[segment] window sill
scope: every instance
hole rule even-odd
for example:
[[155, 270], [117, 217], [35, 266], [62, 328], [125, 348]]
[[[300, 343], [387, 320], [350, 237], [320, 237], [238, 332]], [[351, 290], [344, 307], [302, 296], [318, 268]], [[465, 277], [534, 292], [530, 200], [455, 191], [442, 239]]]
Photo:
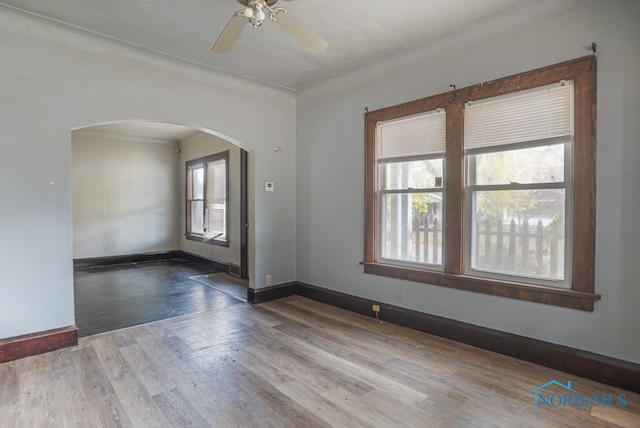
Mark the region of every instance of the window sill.
[[553, 287], [495, 280], [462, 275], [426, 271], [418, 269], [371, 262], [362, 262], [365, 273], [457, 289], [492, 295], [552, 305], [586, 311], [594, 311], [594, 301], [600, 300], [600, 295]]
[[220, 246], [229, 247], [229, 241], [227, 240], [211, 240], [205, 241], [203, 237], [201, 236], [185, 234], [185, 238], [188, 240], [199, 242], [212, 245]]

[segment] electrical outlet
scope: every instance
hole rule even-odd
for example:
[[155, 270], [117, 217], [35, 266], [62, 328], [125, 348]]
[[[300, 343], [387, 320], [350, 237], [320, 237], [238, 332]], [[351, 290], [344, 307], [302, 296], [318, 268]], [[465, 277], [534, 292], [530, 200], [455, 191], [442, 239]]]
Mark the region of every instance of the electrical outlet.
[[404, 303], [405, 301], [405, 292], [400, 290], [398, 291], [397, 292], [397, 301], [401, 303]]
[[266, 275], [266, 285], [271, 285], [272, 283], [272, 276], [270, 275]]
[[372, 310], [375, 312], [380, 312], [380, 306], [376, 304], [373, 304], [372, 306]]

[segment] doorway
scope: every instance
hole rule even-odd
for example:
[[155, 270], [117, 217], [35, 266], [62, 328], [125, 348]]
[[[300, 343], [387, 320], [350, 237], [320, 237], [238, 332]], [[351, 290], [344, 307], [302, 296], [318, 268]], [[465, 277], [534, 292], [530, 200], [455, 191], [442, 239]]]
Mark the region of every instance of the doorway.
[[[156, 273], [165, 269], [165, 275], [179, 277], [176, 284], [180, 284], [185, 274], [195, 287], [203, 285], [225, 294], [224, 289], [190, 279], [204, 275], [228, 275], [231, 266], [237, 266], [236, 275], [223, 281], [235, 286], [248, 286], [249, 269], [248, 220], [248, 152], [223, 138], [194, 128], [157, 122], [119, 122], [80, 129], [72, 132], [74, 262], [85, 267], [93, 263], [93, 273], [82, 272], [77, 281], [85, 283], [99, 268], [110, 272], [113, 278], [115, 265], [119, 265], [128, 277], [135, 277], [145, 270], [139, 260], [143, 259], [145, 267]], [[226, 148], [230, 152], [229, 221], [229, 244], [224, 247], [185, 239], [185, 210], [185, 167], [187, 160]], [[99, 304], [101, 299], [107, 301], [105, 293], [120, 293], [114, 289], [109, 290], [103, 283], [92, 304]], [[169, 307], [182, 305], [170, 296], [177, 293], [167, 292], [160, 300], [165, 299], [162, 304]], [[112, 309], [105, 313], [117, 318], [127, 319], [127, 309]], [[187, 267], [177, 260], [169, 261], [177, 253], [188, 255]], [[216, 300], [208, 290], [193, 297]], [[88, 304], [86, 298], [79, 299], [76, 288], [76, 314], [80, 304]], [[138, 276], [134, 283], [142, 284], [146, 281]], [[197, 259], [203, 259], [208, 266], [203, 268]], [[167, 317], [180, 312], [168, 310]], [[220, 305], [204, 306], [208, 310]], [[194, 311], [203, 309], [196, 305]], [[153, 256], [159, 256], [159, 260], [153, 260]], [[93, 313], [101, 312], [94, 307]]]

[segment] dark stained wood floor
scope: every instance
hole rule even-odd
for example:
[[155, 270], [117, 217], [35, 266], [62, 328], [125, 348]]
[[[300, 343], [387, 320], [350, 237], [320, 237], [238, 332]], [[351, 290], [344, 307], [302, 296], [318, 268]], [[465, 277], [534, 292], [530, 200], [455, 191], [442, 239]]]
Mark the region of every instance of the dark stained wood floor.
[[[300, 297], [293, 296], [259, 305], [241, 303], [80, 339], [79, 346], [6, 363], [0, 365], [0, 427], [400, 427], [639, 427], [640, 415], [640, 395], [511, 358], [366, 317]], [[572, 382], [572, 387], [581, 394], [626, 394], [627, 407], [621, 408], [590, 406], [571, 408], [534, 408], [532, 390], [552, 379]]]
[[181, 259], [173, 259], [160, 261], [101, 266], [76, 269], [74, 273], [75, 305], [76, 325], [82, 337], [168, 318], [220, 308], [239, 303], [237, 299], [189, 278], [195, 276], [214, 273], [211, 268]]

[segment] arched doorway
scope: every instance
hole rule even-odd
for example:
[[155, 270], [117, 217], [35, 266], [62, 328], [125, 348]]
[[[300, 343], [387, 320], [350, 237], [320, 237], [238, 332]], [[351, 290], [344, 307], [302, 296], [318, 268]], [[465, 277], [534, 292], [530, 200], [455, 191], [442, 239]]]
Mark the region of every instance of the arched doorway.
[[[170, 258], [178, 252], [198, 262], [200, 258], [210, 261], [216, 272], [232, 271], [243, 278], [249, 277], [248, 213], [248, 152], [233, 142], [212, 132], [188, 126], [152, 121], [127, 121], [86, 127], [72, 131], [72, 144], [74, 261], [76, 266], [112, 264], [143, 260], [152, 260], [157, 256]], [[187, 165], [195, 159], [222, 152], [227, 154], [227, 171], [225, 205], [228, 232], [222, 245], [213, 245], [209, 239], [195, 239], [186, 232], [187, 217], [186, 200]], [[196, 311], [204, 309], [196, 297], [191, 300]], [[167, 315], [183, 314], [169, 309]], [[86, 335], [79, 324], [80, 335]], [[78, 322], [78, 303], [75, 316]]]

